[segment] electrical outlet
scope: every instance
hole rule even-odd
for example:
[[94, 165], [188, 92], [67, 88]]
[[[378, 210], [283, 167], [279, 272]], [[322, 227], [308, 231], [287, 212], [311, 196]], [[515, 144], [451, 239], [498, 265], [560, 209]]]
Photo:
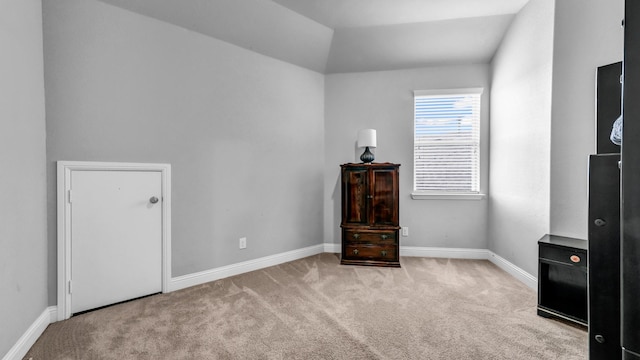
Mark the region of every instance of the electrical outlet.
[[247, 246], [247, 238], [245, 237], [243, 237], [239, 239], [239, 248], [241, 249], [245, 249]]
[[402, 227], [402, 236], [404, 237], [408, 237], [409, 235], [409, 228], [407, 227]]

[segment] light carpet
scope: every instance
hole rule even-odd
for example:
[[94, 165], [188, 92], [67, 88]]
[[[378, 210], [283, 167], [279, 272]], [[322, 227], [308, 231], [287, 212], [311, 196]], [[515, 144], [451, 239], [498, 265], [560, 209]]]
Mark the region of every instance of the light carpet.
[[24, 359], [317, 359], [587, 359], [587, 334], [585, 329], [536, 316], [536, 292], [526, 286], [488, 261], [406, 257], [401, 258], [402, 268], [383, 268], [339, 265], [339, 255], [325, 253], [166, 294], [160, 294], [75, 316], [68, 320], [51, 324]]

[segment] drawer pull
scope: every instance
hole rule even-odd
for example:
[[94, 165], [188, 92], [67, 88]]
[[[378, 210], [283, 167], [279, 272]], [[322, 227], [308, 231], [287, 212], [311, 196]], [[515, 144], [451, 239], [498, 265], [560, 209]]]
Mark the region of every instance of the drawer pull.
[[387, 256], [387, 252], [386, 250], [382, 250], [381, 252], [381, 256], [385, 257]]
[[595, 335], [595, 339], [598, 343], [602, 344], [605, 343], [605, 338], [601, 335]]
[[360, 234], [356, 233], [354, 233], [353, 236], [353, 238], [357, 240], [360, 236]]
[[389, 238], [389, 235], [385, 234], [382, 234], [381, 236], [382, 240], [385, 240]]
[[598, 218], [599, 219], [595, 219], [594, 224], [599, 227], [601, 227], [605, 225], [606, 225], [606, 221], [602, 219]]
[[354, 255], [357, 255], [359, 253], [358, 249], [354, 249], [353, 252]]
[[582, 260], [581, 259], [578, 255], [572, 255], [571, 254], [570, 259], [573, 263], [578, 263]]

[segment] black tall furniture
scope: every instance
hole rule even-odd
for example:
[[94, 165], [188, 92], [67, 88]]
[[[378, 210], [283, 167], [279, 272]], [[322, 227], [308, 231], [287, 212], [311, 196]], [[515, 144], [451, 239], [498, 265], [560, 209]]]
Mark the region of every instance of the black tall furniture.
[[621, 227], [622, 235], [621, 239], [622, 255], [622, 286], [622, 337], [623, 359], [640, 359], [640, 204], [640, 100], [640, 44], [640, 1], [634, 0], [625, 0], [624, 54], [623, 105], [623, 115], [624, 119], [622, 149], [622, 223]]
[[546, 235], [538, 241], [539, 247], [538, 301], [537, 314], [544, 317], [556, 317], [571, 321], [581, 325], [587, 326], [587, 242], [580, 239], [551, 235]]
[[620, 334], [620, 188], [619, 154], [602, 154], [600, 155], [590, 155], [589, 160], [588, 260], [589, 326], [589, 360], [595, 360], [621, 359]]
[[596, 126], [596, 154], [620, 153], [620, 147], [610, 141], [610, 133], [614, 122], [621, 114], [621, 106], [622, 86], [621, 82], [622, 66], [622, 62], [615, 63], [603, 66], [597, 68], [596, 79], [597, 86], [596, 89], [596, 117], [597, 121]]

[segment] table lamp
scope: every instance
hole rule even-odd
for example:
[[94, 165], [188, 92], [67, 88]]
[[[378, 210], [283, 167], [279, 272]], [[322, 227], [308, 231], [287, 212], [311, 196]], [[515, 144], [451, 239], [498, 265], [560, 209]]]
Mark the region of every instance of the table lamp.
[[370, 147], [375, 148], [377, 144], [376, 141], [376, 129], [363, 129], [358, 132], [357, 146], [361, 148], [363, 147], [366, 149], [360, 157], [360, 160], [364, 163], [369, 163], [373, 162], [374, 158], [374, 154], [370, 152]]

